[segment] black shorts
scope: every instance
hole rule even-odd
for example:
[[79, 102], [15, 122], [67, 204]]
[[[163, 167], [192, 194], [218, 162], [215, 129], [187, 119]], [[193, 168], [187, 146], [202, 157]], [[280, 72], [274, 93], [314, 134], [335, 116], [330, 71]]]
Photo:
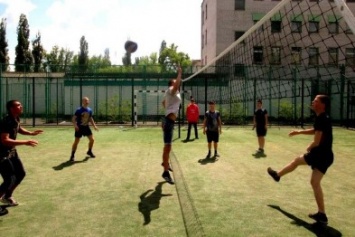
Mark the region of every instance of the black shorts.
[[79, 126], [79, 130], [77, 131], [75, 131], [75, 137], [80, 138], [83, 136], [91, 136], [92, 134], [92, 132], [89, 126]]
[[257, 137], [262, 137], [266, 136], [267, 132], [267, 129], [265, 129], [265, 126], [260, 127], [262, 126], [258, 127], [256, 127], [256, 131]]
[[208, 143], [211, 143], [212, 141], [218, 143], [219, 141], [219, 132], [217, 131], [206, 131], [207, 139]]
[[305, 154], [304, 153], [304, 158], [307, 164], [313, 169], [317, 169], [324, 174], [325, 174], [328, 168], [332, 165], [334, 158], [333, 152], [331, 151], [324, 151], [316, 149], [312, 149], [311, 151]]

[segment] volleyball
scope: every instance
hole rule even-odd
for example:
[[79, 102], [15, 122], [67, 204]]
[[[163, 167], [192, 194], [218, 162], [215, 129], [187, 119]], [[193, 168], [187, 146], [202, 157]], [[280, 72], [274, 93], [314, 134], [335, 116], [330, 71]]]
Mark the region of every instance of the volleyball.
[[128, 40], [127, 42], [126, 40], [124, 47], [126, 51], [126, 52], [130, 53], [134, 53], [137, 49], [138, 48], [138, 44], [135, 42]]

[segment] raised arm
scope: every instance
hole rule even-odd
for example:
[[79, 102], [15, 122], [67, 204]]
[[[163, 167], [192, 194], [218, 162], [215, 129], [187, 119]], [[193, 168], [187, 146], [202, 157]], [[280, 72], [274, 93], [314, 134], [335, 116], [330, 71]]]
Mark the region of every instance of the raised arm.
[[177, 77], [175, 80], [174, 84], [171, 86], [173, 87], [171, 91], [174, 95], [176, 92], [180, 87], [181, 83], [182, 71], [181, 67], [178, 67], [177, 72], [178, 72]]

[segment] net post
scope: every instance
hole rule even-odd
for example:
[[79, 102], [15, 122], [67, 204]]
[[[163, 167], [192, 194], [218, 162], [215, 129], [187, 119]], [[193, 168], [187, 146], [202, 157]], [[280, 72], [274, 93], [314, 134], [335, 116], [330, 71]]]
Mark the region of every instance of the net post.
[[340, 89], [340, 116], [341, 126], [344, 126], [344, 108], [344, 99], [345, 81], [345, 66], [343, 65], [341, 65], [340, 70], [340, 84], [341, 82]]

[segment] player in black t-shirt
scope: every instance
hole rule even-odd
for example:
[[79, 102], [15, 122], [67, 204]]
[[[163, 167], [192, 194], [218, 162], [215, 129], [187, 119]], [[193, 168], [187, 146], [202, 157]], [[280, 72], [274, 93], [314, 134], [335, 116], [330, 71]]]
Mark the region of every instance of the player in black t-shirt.
[[299, 134], [314, 135], [314, 138], [307, 148], [307, 153], [296, 158], [282, 169], [279, 171], [275, 171], [269, 167], [267, 171], [274, 180], [278, 182], [282, 176], [295, 170], [300, 165], [308, 165], [312, 167], [311, 183], [318, 208], [318, 212], [313, 214], [309, 214], [309, 217], [320, 223], [326, 224], [328, 223], [328, 219], [325, 213], [325, 209], [323, 193], [321, 185], [321, 181], [327, 170], [332, 165], [334, 157], [332, 150], [333, 137], [331, 121], [329, 115], [325, 112], [329, 110], [330, 102], [329, 97], [325, 95], [317, 95], [312, 103], [312, 110], [317, 114], [313, 128], [305, 130], [296, 130], [289, 133], [289, 136], [293, 136]]
[[[35, 147], [38, 143], [38, 141], [30, 139], [31, 140], [16, 140], [17, 133], [24, 135], [30, 135], [34, 136], [42, 133], [42, 130], [36, 130], [32, 132], [25, 129], [20, 125], [20, 121], [19, 117], [23, 110], [23, 108], [20, 102], [16, 100], [12, 100], [7, 102], [6, 106], [8, 114], [1, 120], [0, 125], [0, 173], [3, 178], [3, 182], [0, 186], [0, 200], [1, 202], [11, 206], [19, 205], [12, 196], [12, 194], [15, 189], [22, 181], [26, 174], [22, 163], [18, 155], [17, 151], [15, 147], [19, 145], [25, 145]], [[0, 207], [0, 215], [2, 209]]]
[[215, 102], [210, 100], [209, 105], [209, 109], [210, 110], [206, 111], [203, 123], [203, 134], [206, 134], [207, 138], [208, 146], [208, 153], [206, 157], [206, 158], [210, 158], [211, 156], [211, 151], [212, 143], [213, 141], [214, 149], [214, 158], [220, 157], [217, 151], [218, 148], [219, 136], [222, 132], [222, 126], [221, 117], [219, 111], [215, 110]]
[[264, 154], [265, 137], [267, 133], [268, 118], [268, 114], [266, 109], [262, 108], [262, 100], [260, 99], [258, 99], [256, 105], [257, 108], [254, 113], [253, 121], [254, 125], [253, 124], [253, 129], [256, 128], [256, 133], [257, 135], [259, 148], [258, 149], [256, 152], [256, 154]]

